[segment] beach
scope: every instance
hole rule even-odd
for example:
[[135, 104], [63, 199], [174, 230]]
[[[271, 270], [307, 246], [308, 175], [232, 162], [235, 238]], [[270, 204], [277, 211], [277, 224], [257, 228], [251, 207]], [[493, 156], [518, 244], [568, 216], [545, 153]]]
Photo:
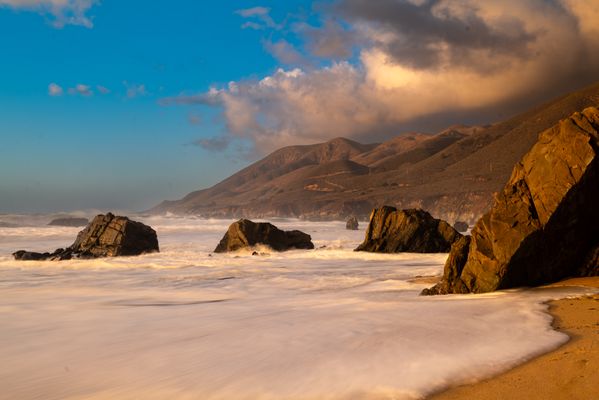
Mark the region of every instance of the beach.
[[[518, 399], [585, 400], [598, 399], [599, 393], [599, 295], [569, 298], [549, 302], [549, 313], [554, 317], [553, 328], [568, 335], [571, 340], [555, 350], [533, 359], [513, 369], [492, 378], [468, 385], [455, 387], [431, 397], [430, 400], [448, 400], [471, 399], [489, 400], [500, 399]], [[583, 286], [599, 288], [599, 277], [570, 279], [551, 285], [552, 287]]]

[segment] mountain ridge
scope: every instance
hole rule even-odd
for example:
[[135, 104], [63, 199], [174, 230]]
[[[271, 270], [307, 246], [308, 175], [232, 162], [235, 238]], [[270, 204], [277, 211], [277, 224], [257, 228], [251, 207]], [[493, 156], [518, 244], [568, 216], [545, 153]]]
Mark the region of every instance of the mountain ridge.
[[433, 135], [417, 132], [409, 132], [381, 143], [364, 144], [341, 137], [322, 143], [281, 148], [211, 187], [192, 192], [179, 200], [163, 202], [149, 211], [155, 213], [195, 214], [207, 217], [241, 218], [297, 217], [311, 219], [344, 219], [352, 214], [365, 219], [373, 208], [386, 205], [402, 208], [421, 207], [436, 217], [451, 221], [462, 220], [473, 222], [490, 206], [494, 194], [503, 187], [514, 164], [532, 147], [539, 133], [576, 111], [599, 104], [599, 83], [580, 90], [554, 99], [506, 120], [487, 126], [453, 126]]

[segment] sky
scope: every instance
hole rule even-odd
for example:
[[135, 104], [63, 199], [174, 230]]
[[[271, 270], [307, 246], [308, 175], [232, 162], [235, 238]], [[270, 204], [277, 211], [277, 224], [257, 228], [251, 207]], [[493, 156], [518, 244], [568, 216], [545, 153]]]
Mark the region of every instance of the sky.
[[286, 145], [315, 143], [342, 136], [365, 142], [378, 142], [407, 131], [435, 132], [455, 123], [482, 124], [500, 121], [531, 106], [599, 80], [599, 0], [343, 0], [229, 1], [0, 0], [0, 212], [47, 212], [96, 209], [141, 210], [213, 184], [272, 151]]

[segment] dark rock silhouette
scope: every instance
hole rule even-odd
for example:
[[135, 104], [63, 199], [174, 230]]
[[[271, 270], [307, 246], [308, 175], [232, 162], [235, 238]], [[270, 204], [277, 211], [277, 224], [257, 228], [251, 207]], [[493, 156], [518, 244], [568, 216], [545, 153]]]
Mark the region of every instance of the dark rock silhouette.
[[354, 216], [352, 216], [347, 220], [346, 225], [346, 229], [349, 230], [358, 230], [359, 228], [359, 223], [356, 217]]
[[85, 226], [89, 223], [88, 219], [84, 218], [72, 217], [66, 217], [62, 218], [57, 218], [52, 220], [48, 225], [52, 226], [56, 226], [75, 227]]
[[246, 219], [241, 219], [229, 226], [228, 230], [214, 251], [216, 253], [230, 252], [260, 244], [269, 246], [276, 251], [285, 251], [291, 249], [313, 249], [314, 247], [310, 235], [297, 230], [289, 231], [284, 231], [269, 223], [255, 223]]
[[469, 227], [468, 223], [467, 223], [463, 221], [456, 221], [454, 224], [454, 230], [455, 228], [458, 232], [462, 233], [467, 231]]
[[385, 206], [372, 211], [364, 242], [355, 251], [364, 251], [390, 253], [401, 252], [438, 253], [449, 252], [452, 244], [463, 236], [446, 222], [432, 217], [428, 212], [418, 209], [398, 210], [393, 207]]
[[439, 294], [472, 292], [477, 293], [521, 286], [533, 286], [552, 282], [571, 276], [598, 275], [599, 197], [599, 109], [592, 107], [563, 120], [539, 135], [538, 141], [514, 168], [511, 177], [501, 193], [497, 197], [491, 210], [482, 217], [473, 228], [470, 245], [454, 246], [446, 264], [443, 280], [433, 288], [425, 290], [422, 294]]
[[114, 216], [111, 212], [104, 215], [97, 215], [87, 227], [78, 234], [74, 243], [66, 249], [58, 249], [51, 253], [39, 253], [22, 250], [12, 253], [16, 260], [65, 260], [73, 258], [89, 258], [123, 256], [128, 256], [159, 251], [157, 236], [155, 231], [150, 227], [142, 223], [134, 221], [122, 216]]

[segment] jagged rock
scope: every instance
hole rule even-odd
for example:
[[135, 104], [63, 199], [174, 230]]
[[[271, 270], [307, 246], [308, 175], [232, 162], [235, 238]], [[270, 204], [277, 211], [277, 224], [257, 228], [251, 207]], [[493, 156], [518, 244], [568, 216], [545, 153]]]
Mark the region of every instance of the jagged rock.
[[359, 223], [356, 217], [354, 216], [352, 216], [347, 220], [346, 225], [346, 229], [349, 230], [358, 230], [359, 228]]
[[364, 251], [390, 253], [401, 252], [438, 253], [449, 252], [452, 244], [463, 236], [459, 233], [446, 222], [432, 217], [428, 212], [418, 209], [403, 210], [399, 211], [393, 207], [385, 206], [372, 211], [364, 242], [355, 251]]
[[454, 230], [455, 228], [458, 232], [462, 233], [467, 231], [469, 227], [468, 223], [467, 223], [463, 221], [456, 221], [454, 225]]
[[48, 225], [52, 226], [56, 226], [75, 227], [85, 226], [89, 223], [88, 219], [84, 218], [72, 217], [67, 217], [63, 218], [57, 218], [52, 220]]
[[104, 215], [97, 215], [87, 227], [78, 234], [74, 243], [66, 249], [58, 249], [51, 253], [39, 253], [22, 250], [12, 253], [16, 260], [64, 260], [74, 258], [90, 258], [138, 255], [144, 253], [159, 251], [157, 236], [155, 231], [150, 227], [142, 223], [134, 221], [122, 216], [114, 216], [111, 212]]
[[250, 247], [260, 244], [269, 246], [276, 251], [285, 251], [293, 248], [298, 249], [313, 249], [314, 247], [310, 235], [297, 230], [289, 231], [282, 231], [275, 226], [269, 223], [255, 223], [246, 219], [241, 219], [229, 226], [228, 230], [214, 251], [215, 253], [219, 253], [235, 251], [243, 248]]
[[[599, 228], [599, 110], [593, 107], [572, 115], [552, 128], [541, 133], [537, 142], [514, 168], [510, 180], [498, 196], [492, 209], [479, 220], [473, 229], [470, 246], [453, 249], [446, 265], [444, 279], [437, 285], [424, 294], [436, 294], [472, 292], [478, 293], [520, 286], [533, 286], [553, 282], [570, 276], [595, 275], [599, 274], [597, 265]], [[461, 262], [452, 265], [457, 258]], [[463, 266], [459, 265], [466, 256]]]

